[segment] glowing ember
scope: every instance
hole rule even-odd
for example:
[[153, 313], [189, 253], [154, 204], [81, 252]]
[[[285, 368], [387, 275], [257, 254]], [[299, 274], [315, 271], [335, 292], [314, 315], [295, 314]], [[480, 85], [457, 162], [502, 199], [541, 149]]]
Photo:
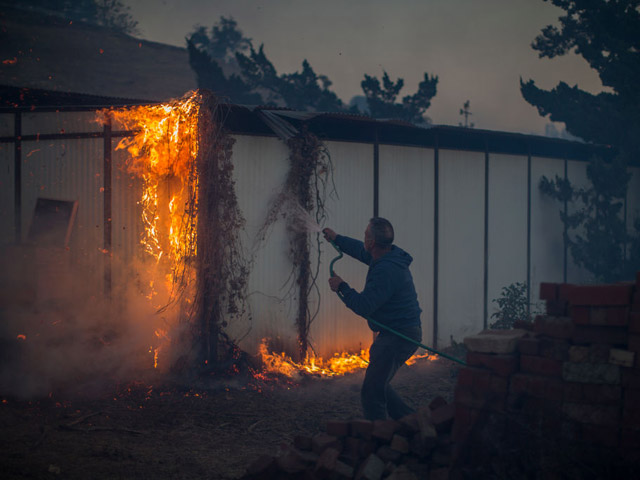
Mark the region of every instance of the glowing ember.
[[22, 334], [18, 334], [20, 335], [17, 335], [17, 339], [20, 340], [26, 340], [26, 335]]
[[[326, 360], [312, 354], [307, 356], [303, 362], [297, 362], [283, 352], [279, 353], [269, 353], [267, 345], [267, 339], [263, 339], [258, 352], [261, 358], [266, 373], [271, 373], [284, 375], [290, 378], [294, 377], [301, 373], [308, 373], [321, 376], [330, 377], [343, 375], [367, 368], [369, 361], [369, 350], [361, 349], [359, 353], [347, 353], [349, 352], [336, 353], [330, 358]], [[435, 356], [427, 353], [413, 356], [405, 363], [409, 365], [415, 364], [417, 360], [424, 358], [431, 360], [435, 359]]]

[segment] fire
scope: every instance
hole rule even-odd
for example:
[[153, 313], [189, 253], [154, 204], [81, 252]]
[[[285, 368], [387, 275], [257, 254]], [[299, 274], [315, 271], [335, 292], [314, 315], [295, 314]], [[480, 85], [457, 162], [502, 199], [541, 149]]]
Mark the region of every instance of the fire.
[[[122, 137], [115, 150], [126, 150], [129, 154], [126, 164], [126, 171], [140, 179], [142, 188], [138, 203], [141, 208], [141, 222], [143, 227], [140, 241], [143, 251], [156, 264], [145, 283], [148, 287], [145, 297], [159, 310], [163, 310], [192, 286], [195, 275], [191, 268], [192, 260], [196, 255], [197, 210], [198, 202], [198, 180], [196, 166], [198, 151], [198, 119], [201, 97], [197, 92], [191, 92], [181, 99], [157, 105], [147, 105], [100, 111], [97, 120], [105, 124], [110, 117], [123, 129], [135, 132], [133, 136]], [[154, 345], [149, 349], [154, 359], [154, 367], [157, 367], [159, 353], [170, 340], [166, 328], [155, 330]]]
[[[342, 352], [336, 353], [330, 358], [326, 359], [309, 353], [303, 362], [297, 362], [283, 352], [277, 353], [268, 351], [267, 339], [263, 339], [258, 352], [263, 364], [265, 372], [284, 375], [290, 378], [294, 377], [301, 373], [306, 373], [326, 377], [340, 376], [367, 368], [369, 361], [369, 349], [362, 349], [357, 353]], [[413, 366], [419, 359], [426, 358], [432, 361], [437, 357], [428, 353], [413, 355], [405, 364]]]

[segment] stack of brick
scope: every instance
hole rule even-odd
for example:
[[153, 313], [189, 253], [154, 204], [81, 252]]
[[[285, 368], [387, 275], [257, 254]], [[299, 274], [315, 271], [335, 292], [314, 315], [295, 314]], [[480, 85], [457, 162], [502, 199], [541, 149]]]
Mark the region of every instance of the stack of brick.
[[640, 446], [640, 272], [635, 282], [610, 285], [579, 285], [543, 283], [540, 288], [540, 298], [546, 301], [546, 314], [536, 317], [530, 330], [489, 331], [464, 339], [468, 348], [467, 367], [461, 370], [455, 394], [455, 423], [453, 429], [454, 444], [461, 445], [468, 441], [480, 419], [499, 413], [510, 423], [535, 425], [539, 435], [615, 452], [635, 462]]
[[299, 435], [295, 437], [292, 444], [283, 444], [275, 455], [263, 455], [251, 464], [242, 479], [249, 480], [283, 478], [318, 479], [397, 480], [416, 480], [424, 478], [435, 480], [449, 478], [449, 467], [452, 447], [451, 430], [453, 419], [453, 406], [439, 396], [428, 406], [420, 408], [416, 413], [403, 418], [398, 421], [392, 420], [370, 421], [362, 419], [339, 421], [328, 421], [324, 432], [311, 436]]

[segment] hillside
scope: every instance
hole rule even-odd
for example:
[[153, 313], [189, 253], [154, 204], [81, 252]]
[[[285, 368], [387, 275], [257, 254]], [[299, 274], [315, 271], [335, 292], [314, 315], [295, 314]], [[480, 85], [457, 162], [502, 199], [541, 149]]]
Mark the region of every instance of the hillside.
[[189, 65], [187, 49], [138, 39], [99, 27], [63, 21], [59, 18], [40, 16], [5, 8], [0, 13], [0, 85], [34, 88], [65, 92], [73, 92], [110, 97], [151, 100], [155, 101], [178, 97], [197, 86], [195, 76]]

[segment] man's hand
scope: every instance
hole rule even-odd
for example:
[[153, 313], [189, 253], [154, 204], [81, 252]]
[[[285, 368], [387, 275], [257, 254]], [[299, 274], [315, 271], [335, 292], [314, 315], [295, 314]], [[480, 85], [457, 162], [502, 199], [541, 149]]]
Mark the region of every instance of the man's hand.
[[323, 232], [324, 236], [325, 239], [330, 242], [334, 242], [336, 238], [337, 234], [336, 232], [329, 228], [325, 228], [322, 232]]
[[332, 291], [337, 292], [340, 285], [343, 281], [341, 277], [335, 275], [329, 278], [329, 284]]

